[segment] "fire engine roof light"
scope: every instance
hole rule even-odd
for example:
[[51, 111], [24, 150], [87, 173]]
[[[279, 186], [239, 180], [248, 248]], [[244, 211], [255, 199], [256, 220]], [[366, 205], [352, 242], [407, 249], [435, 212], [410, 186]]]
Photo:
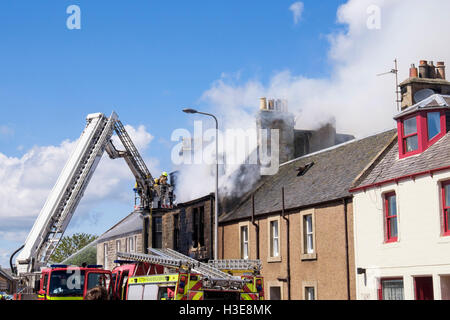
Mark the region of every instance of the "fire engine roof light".
[[53, 268], [67, 268], [67, 265], [59, 264], [54, 264], [49, 267]]
[[103, 268], [103, 265], [87, 265], [87, 268]]

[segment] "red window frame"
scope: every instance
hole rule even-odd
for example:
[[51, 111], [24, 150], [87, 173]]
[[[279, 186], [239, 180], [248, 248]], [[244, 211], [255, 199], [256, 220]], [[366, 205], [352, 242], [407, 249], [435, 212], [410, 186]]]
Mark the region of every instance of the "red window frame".
[[403, 277], [391, 277], [387, 278], [380, 278], [378, 282], [378, 300], [383, 300], [383, 283], [384, 281], [395, 280], [402, 280], [403, 282], [403, 291], [404, 289], [404, 281]]
[[446, 200], [445, 187], [449, 185], [450, 185], [450, 180], [441, 183], [441, 191], [442, 211], [442, 235], [445, 236], [450, 236], [449, 220], [450, 216], [449, 217], [450, 211], [450, 204], [446, 205]]
[[[384, 199], [385, 221], [385, 241], [386, 243], [397, 242], [398, 240], [398, 216], [397, 207], [396, 210], [396, 214], [392, 216], [389, 210], [389, 199], [393, 196], [395, 196], [396, 200], [397, 200], [395, 192], [390, 192], [385, 194], [384, 195]], [[392, 237], [391, 232], [391, 222], [395, 217], [397, 231], [397, 235]]]
[[[399, 157], [400, 159], [414, 155], [422, 152], [439, 140], [441, 137], [445, 135], [447, 131], [446, 124], [446, 118], [444, 110], [431, 110], [427, 112], [425, 111], [415, 113], [413, 116], [405, 117], [397, 120], [398, 141], [399, 151]], [[440, 125], [441, 129], [440, 133], [430, 139], [428, 136], [428, 112], [440, 112]], [[417, 119], [416, 120], [416, 132], [408, 135], [404, 135], [404, 121], [408, 120], [413, 118]], [[413, 151], [406, 152], [406, 139], [412, 137], [417, 135], [418, 145], [418, 149]]]

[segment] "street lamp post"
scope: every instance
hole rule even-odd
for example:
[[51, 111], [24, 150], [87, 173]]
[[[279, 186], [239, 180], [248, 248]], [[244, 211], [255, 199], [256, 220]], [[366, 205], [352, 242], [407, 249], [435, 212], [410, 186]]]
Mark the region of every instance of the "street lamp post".
[[215, 223], [214, 232], [214, 260], [218, 260], [218, 219], [219, 203], [218, 190], [219, 170], [218, 147], [218, 121], [216, 117], [212, 114], [201, 112], [194, 109], [183, 109], [183, 112], [193, 114], [200, 114], [212, 117], [215, 121], [216, 125], [216, 171], [215, 194], [215, 215], [214, 219]]

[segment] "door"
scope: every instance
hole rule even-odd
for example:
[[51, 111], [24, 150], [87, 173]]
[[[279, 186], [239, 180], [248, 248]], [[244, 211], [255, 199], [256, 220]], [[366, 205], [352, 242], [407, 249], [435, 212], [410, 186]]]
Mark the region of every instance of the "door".
[[433, 281], [432, 277], [416, 277], [414, 278], [415, 290], [415, 299], [418, 300], [434, 300], [433, 287]]

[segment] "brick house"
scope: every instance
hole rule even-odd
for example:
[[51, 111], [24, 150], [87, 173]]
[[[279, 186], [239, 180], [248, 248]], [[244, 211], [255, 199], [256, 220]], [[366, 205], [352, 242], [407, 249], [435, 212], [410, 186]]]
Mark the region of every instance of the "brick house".
[[266, 298], [271, 299], [355, 299], [355, 285], [353, 233], [353, 211], [352, 196], [348, 191], [354, 181], [366, 167], [392, 140], [395, 134], [394, 130], [352, 141], [292, 160], [281, 165], [277, 174], [265, 178], [259, 184], [240, 204], [237, 208], [221, 216], [219, 231], [219, 259], [237, 259], [241, 258], [260, 259], [263, 264], [262, 274], [265, 278]]

